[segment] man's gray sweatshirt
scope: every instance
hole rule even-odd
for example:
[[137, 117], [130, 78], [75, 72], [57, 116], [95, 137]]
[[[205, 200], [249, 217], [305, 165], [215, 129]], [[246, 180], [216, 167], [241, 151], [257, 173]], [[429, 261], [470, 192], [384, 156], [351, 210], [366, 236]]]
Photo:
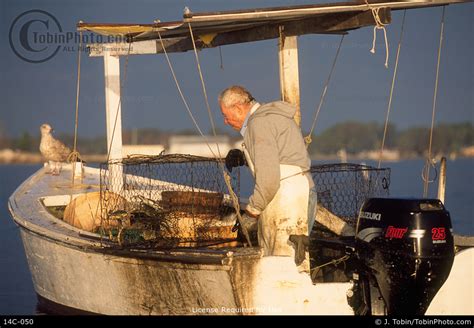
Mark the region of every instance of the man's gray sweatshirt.
[[248, 151], [250, 158], [254, 165], [255, 173], [255, 188], [253, 193], [249, 200], [249, 204], [252, 209], [259, 212], [254, 214], [260, 214], [272, 200], [276, 194], [280, 186], [280, 164], [299, 166], [303, 171], [309, 169], [311, 163], [300, 128], [297, 125], [293, 118], [296, 112], [296, 107], [288, 103], [282, 101], [278, 101], [261, 105], [248, 119], [247, 128], [244, 137], [244, 144]]

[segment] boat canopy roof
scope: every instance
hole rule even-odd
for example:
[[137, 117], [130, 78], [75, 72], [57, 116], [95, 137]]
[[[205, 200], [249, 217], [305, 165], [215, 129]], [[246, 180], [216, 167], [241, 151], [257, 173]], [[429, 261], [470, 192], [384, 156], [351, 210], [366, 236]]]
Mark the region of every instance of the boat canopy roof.
[[[192, 27], [193, 33], [198, 36], [208, 36], [200, 39], [208, 46], [216, 46], [224, 44], [254, 41], [279, 37], [273, 31], [284, 25], [285, 35], [298, 35], [314, 33], [343, 33], [352, 29], [375, 24], [371, 9], [384, 8], [378, 13], [383, 23], [390, 23], [390, 10], [397, 10], [437, 6], [472, 1], [470, 0], [431, 0], [397, 1], [372, 0], [368, 3], [362, 0], [352, 2], [340, 2], [325, 4], [304, 5], [283, 7], [262, 8], [246, 10], [223, 11], [194, 13], [185, 7], [182, 21], [161, 22], [158, 20], [150, 24], [129, 24], [79, 23], [77, 27], [79, 31], [90, 31], [101, 35], [126, 37], [128, 41], [158, 40], [161, 36], [162, 40], [185, 38], [189, 38], [189, 29], [188, 22]], [[225, 34], [228, 42], [219, 41], [213, 44], [215, 36]]]

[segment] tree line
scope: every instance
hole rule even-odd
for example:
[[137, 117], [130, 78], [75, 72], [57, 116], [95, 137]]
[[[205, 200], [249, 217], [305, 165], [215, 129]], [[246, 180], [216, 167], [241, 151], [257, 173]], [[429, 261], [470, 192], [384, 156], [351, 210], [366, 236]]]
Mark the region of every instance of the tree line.
[[[376, 150], [380, 149], [384, 133], [384, 125], [376, 122], [362, 123], [360, 122], [350, 121], [334, 125], [327, 129], [320, 134], [314, 137], [309, 149], [311, 153], [333, 154], [339, 150], [344, 149], [349, 153], [355, 154], [364, 151]], [[432, 153], [442, 153], [446, 154], [454, 152], [459, 152], [463, 147], [472, 146], [474, 143], [474, 125], [470, 122], [447, 124], [445, 123], [437, 124], [433, 130], [432, 149]], [[384, 149], [389, 149], [398, 150], [403, 155], [421, 155], [426, 152], [429, 146], [430, 128], [426, 127], [411, 127], [403, 130], [399, 130], [392, 124], [388, 124], [384, 145]]]
[[[383, 124], [375, 122], [364, 123], [353, 121], [349, 121], [334, 125], [317, 135], [313, 135], [309, 150], [310, 154], [333, 154], [342, 149], [352, 155], [360, 152], [380, 149], [384, 128]], [[474, 125], [470, 122], [448, 124], [442, 123], [435, 126], [433, 133], [432, 147], [433, 153], [442, 153], [446, 154], [459, 151], [463, 147], [474, 145]], [[384, 148], [400, 151], [401, 155], [422, 155], [428, 148], [430, 131], [429, 127], [412, 127], [400, 130], [390, 123], [387, 129]], [[134, 131], [130, 130], [123, 132], [123, 144], [162, 144], [166, 146], [170, 135], [195, 135], [195, 130], [188, 130], [168, 132], [153, 129], [139, 129]], [[0, 149], [8, 148], [30, 152], [38, 152], [40, 136], [25, 132], [17, 138], [9, 138], [0, 127]], [[105, 136], [90, 138], [79, 137], [77, 144], [80, 152], [84, 154], [105, 154], [107, 149]], [[72, 135], [63, 134], [56, 136], [70, 146], [74, 144]], [[227, 133], [220, 130], [219, 134]]]

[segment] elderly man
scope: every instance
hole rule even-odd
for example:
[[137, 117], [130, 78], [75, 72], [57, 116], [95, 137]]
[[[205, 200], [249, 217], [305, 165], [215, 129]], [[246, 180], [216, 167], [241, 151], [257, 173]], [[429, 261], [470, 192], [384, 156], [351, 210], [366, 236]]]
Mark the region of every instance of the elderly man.
[[[263, 104], [258, 103], [246, 89], [240, 86], [232, 86], [222, 91], [218, 99], [225, 123], [241, 133], [244, 138], [243, 144], [244, 155], [239, 151], [231, 150], [226, 158], [226, 165], [230, 170], [233, 166], [242, 165], [244, 156], [255, 179], [255, 187], [245, 210], [246, 214], [243, 218], [245, 226], [250, 226], [249, 221], [258, 219], [258, 235], [259, 245], [263, 248], [265, 256], [295, 256], [295, 246], [289, 239], [289, 235], [307, 235], [313, 225], [316, 206], [316, 194], [313, 181], [309, 173], [305, 173], [310, 167], [310, 160], [301, 131], [293, 119], [296, 111], [295, 107], [288, 103], [280, 101]], [[306, 271], [310, 268], [307, 258], [302, 258], [300, 253], [299, 260], [295, 260], [301, 271]]]

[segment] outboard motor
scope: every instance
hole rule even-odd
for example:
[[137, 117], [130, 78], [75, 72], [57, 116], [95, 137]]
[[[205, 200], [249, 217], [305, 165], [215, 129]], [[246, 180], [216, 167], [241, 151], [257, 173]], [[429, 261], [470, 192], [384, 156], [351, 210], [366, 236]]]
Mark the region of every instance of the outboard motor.
[[348, 293], [348, 298], [356, 313], [360, 315], [424, 315], [430, 303], [449, 275], [454, 259], [454, 247], [450, 215], [438, 199], [408, 199], [370, 198], [363, 204], [360, 211], [356, 229], [355, 254], [358, 260], [358, 268], [354, 274], [355, 282], [353, 290]]

